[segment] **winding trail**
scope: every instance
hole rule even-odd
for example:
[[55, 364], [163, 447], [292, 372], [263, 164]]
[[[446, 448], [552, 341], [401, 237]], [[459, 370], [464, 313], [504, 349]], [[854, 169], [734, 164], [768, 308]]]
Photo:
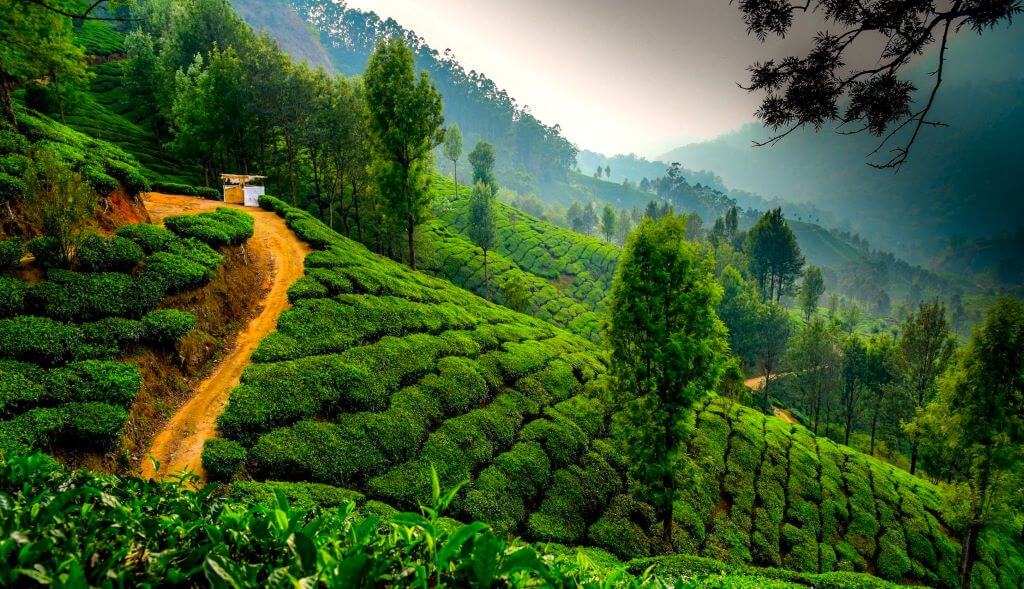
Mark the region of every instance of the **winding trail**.
[[[156, 436], [139, 469], [143, 478], [163, 478], [187, 469], [205, 479], [201, 463], [201, 455], [204, 441], [216, 435], [216, 420], [225, 407], [230, 390], [239, 382], [242, 371], [250, 362], [252, 354], [263, 337], [273, 330], [281, 313], [288, 308], [287, 289], [304, 273], [304, 259], [311, 249], [288, 229], [283, 219], [272, 212], [256, 208], [249, 208], [191, 197], [149, 193], [144, 202], [155, 223], [170, 215], [208, 211], [224, 206], [241, 209], [254, 217], [254, 234], [245, 247], [263, 251], [271, 263], [272, 269], [262, 291], [253, 295], [263, 297], [257, 312], [239, 333], [234, 343], [206, 378], [194, 388], [194, 396], [176, 412]], [[155, 468], [150, 456], [159, 462], [159, 471]]]
[[[799, 424], [799, 420], [794, 417], [789, 410], [773, 406], [773, 414], [777, 417], [791, 424]], [[754, 391], [759, 391], [764, 388], [766, 381], [764, 376], [750, 378], [745, 380], [744, 385]], [[775, 375], [775, 378], [791, 375], [792, 372]]]

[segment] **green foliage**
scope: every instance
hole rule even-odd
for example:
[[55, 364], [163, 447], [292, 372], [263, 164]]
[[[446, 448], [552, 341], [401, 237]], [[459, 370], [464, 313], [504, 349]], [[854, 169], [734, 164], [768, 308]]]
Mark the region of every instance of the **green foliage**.
[[43, 380], [47, 391], [47, 398], [59, 403], [76, 402], [101, 402], [126, 408], [130, 407], [140, 389], [142, 382], [141, 373], [135, 365], [109, 361], [93, 360], [84, 360], [48, 370]]
[[4, 171], [0, 171], [0, 203], [7, 204], [21, 200], [26, 194], [28, 190], [27, 186], [21, 178]]
[[18, 238], [13, 238], [0, 241], [0, 274], [9, 272], [19, 264], [24, 253], [24, 249], [23, 242]]
[[148, 312], [141, 319], [145, 339], [159, 346], [172, 346], [195, 327], [196, 319], [192, 313], [175, 309], [161, 309]]
[[202, 453], [202, 465], [209, 479], [213, 481], [230, 481], [237, 475], [246, 458], [246, 449], [236, 442], [219, 438], [212, 438], [205, 441]]
[[781, 207], [765, 213], [749, 231], [745, 243], [746, 251], [750, 259], [750, 270], [764, 299], [779, 301], [782, 295], [790, 291], [795, 280], [800, 274], [805, 263], [795, 236], [783, 217]]
[[821, 295], [824, 293], [825, 289], [824, 279], [820, 268], [813, 266], [808, 266], [804, 272], [804, 278], [798, 296], [798, 302], [801, 308], [804, 312], [805, 319], [809, 320], [812, 315], [816, 312]]
[[473, 185], [482, 184], [486, 186], [496, 186], [496, 180], [494, 170], [496, 159], [495, 151], [492, 144], [486, 141], [479, 141], [474, 148], [468, 155], [473, 171], [472, 175]]
[[114, 271], [119, 272], [129, 272], [137, 266], [144, 256], [143, 250], [133, 241], [120, 236], [107, 238], [95, 233], [85, 234], [78, 245], [75, 255], [76, 261], [80, 269], [92, 272]]
[[238, 245], [251, 237], [253, 222], [251, 216], [226, 207], [220, 207], [213, 213], [204, 213], [193, 215], [177, 215], [169, 217], [164, 220], [165, 227], [181, 237], [189, 238], [195, 238], [211, 246], [218, 247], [230, 245]]
[[165, 228], [156, 225], [145, 223], [135, 223], [121, 226], [116, 231], [117, 236], [129, 239], [136, 243], [143, 251], [147, 255], [166, 250], [176, 238], [174, 234]]
[[205, 187], [171, 182], [154, 182], [151, 189], [156, 192], [168, 194], [192, 196], [200, 197], [209, 200], [221, 200], [222, 196], [221, 192], [214, 188]]

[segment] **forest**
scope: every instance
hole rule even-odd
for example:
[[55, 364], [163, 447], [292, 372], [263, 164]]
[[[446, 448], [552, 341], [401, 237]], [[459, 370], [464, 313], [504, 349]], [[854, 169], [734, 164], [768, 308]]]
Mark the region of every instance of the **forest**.
[[[1024, 582], [1024, 303], [1015, 287], [911, 263], [821, 219], [816, 210], [729, 190], [715, 172], [585, 152], [490, 80], [395, 21], [339, 3], [206, 0], [0, 0], [0, 585], [15, 587], [215, 586], [622, 587], [1016, 588]], [[877, 3], [822, 2], [823, 13], [842, 22], [929, 18], [998, 23], [1019, 11], [1000, 2], [939, 16], [920, 6], [894, 16]], [[773, 3], [739, 3], [735, 23], [755, 35], [788, 30]], [[229, 201], [225, 184], [238, 176], [261, 182], [257, 207]], [[899, 122], [858, 85], [851, 99], [866, 102], [847, 116]], [[814, 125], [804, 103], [767, 100], [786, 122]], [[290, 27], [306, 22], [302, 43]]]

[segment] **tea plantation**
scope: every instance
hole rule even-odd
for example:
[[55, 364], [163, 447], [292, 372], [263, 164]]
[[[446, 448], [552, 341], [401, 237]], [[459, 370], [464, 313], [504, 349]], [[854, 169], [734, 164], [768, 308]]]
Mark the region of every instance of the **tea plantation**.
[[[223, 258], [214, 247], [242, 243], [252, 235], [252, 217], [228, 208], [212, 213], [166, 218], [166, 228], [147, 224], [123, 225], [114, 236], [86, 235], [77, 248], [71, 269], [60, 268], [54, 239], [40, 236], [24, 244], [18, 239], [0, 241], [0, 452], [76, 447], [103, 452], [115, 447], [143, 379], [137, 366], [116, 360], [121, 354], [137, 346], [170, 347], [195, 326], [195, 316], [176, 309], [157, 309], [165, 296], [197, 288], [212, 279]], [[31, 283], [11, 274], [19, 266], [25, 248], [34, 255], [34, 266], [45, 269], [45, 280]]]
[[[540, 542], [601, 547], [625, 560], [651, 556], [655, 514], [627, 478], [623, 456], [610, 434], [619, 426], [606, 390], [604, 354], [593, 343], [534, 318], [518, 314], [374, 254], [281, 201], [266, 196], [261, 203], [286, 218], [289, 227], [318, 250], [307, 258], [307, 275], [290, 289], [294, 307], [281, 316], [278, 331], [264, 339], [218, 423], [222, 439], [208, 442], [203, 465], [214, 476], [314, 482], [351, 489], [404, 510], [431, 503], [431, 466], [445, 489], [469, 481], [453, 501], [451, 514], [464, 521], [483, 520], [497, 531]], [[895, 582], [956, 586], [959, 530], [951, 529], [937, 487], [888, 465], [811, 434], [807, 430], [713, 396], [694, 416], [696, 434], [687, 448], [695, 466], [682, 477], [684, 490], [675, 510], [677, 552], [713, 558], [737, 566], [779, 567], [811, 574], [858, 570]], [[975, 578], [979, 587], [1018, 587], [1024, 577], [1024, 548], [1011, 532], [995, 529], [982, 538]], [[695, 562], [676, 556], [648, 562], [670, 573]]]

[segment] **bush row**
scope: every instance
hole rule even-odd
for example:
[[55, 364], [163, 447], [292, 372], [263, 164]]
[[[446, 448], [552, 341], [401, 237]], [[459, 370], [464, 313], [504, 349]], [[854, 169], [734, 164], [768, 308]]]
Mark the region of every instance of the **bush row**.
[[241, 244], [252, 236], [253, 230], [253, 218], [248, 214], [225, 207], [221, 207], [212, 213], [206, 213], [170, 216], [164, 220], [165, 227], [181, 237], [189, 237], [197, 239], [215, 247]]
[[222, 196], [220, 191], [214, 188], [202, 187], [179, 183], [165, 182], [152, 182], [151, 191], [168, 194], [181, 195], [200, 197], [209, 200], [222, 200]]

